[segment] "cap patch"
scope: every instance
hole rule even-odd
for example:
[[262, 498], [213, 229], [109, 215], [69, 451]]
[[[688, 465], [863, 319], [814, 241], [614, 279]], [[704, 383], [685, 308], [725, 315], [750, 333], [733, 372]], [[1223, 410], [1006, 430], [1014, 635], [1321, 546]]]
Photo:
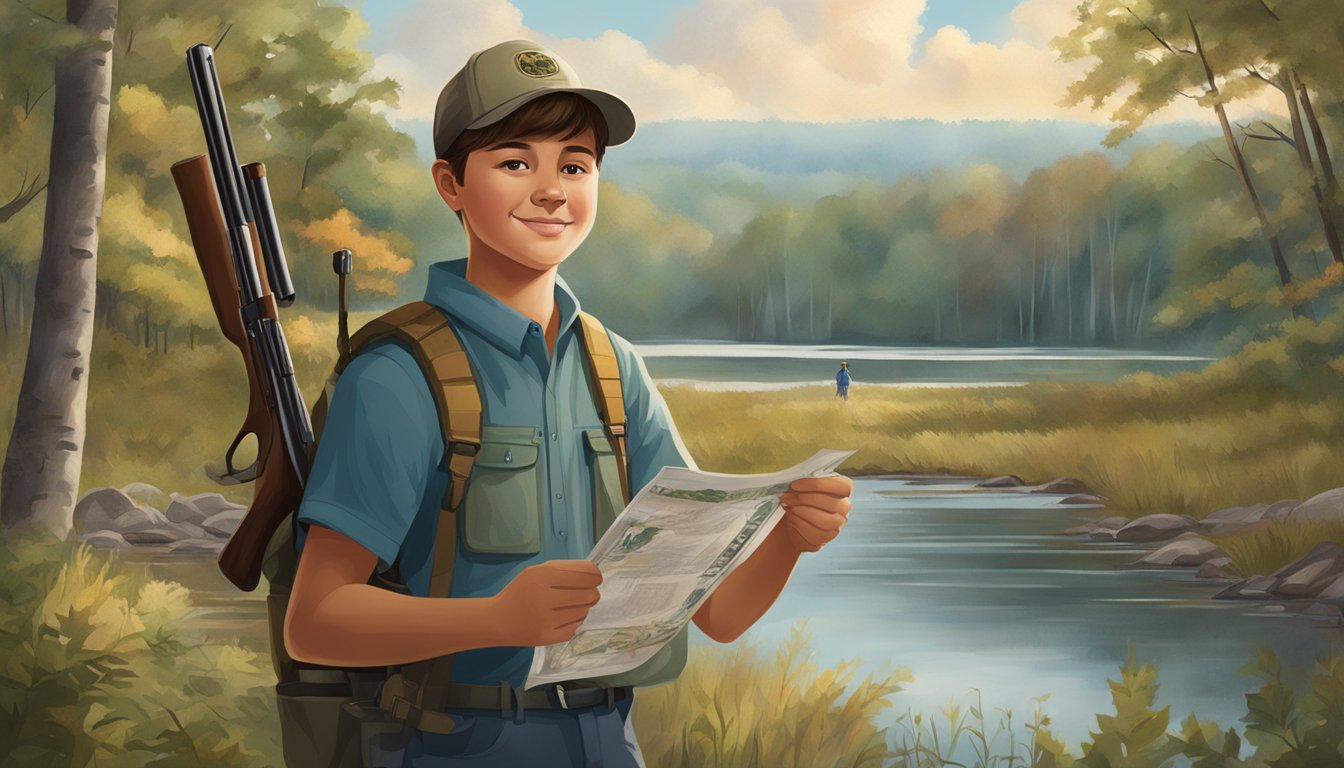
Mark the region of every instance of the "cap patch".
[[515, 57], [515, 63], [520, 72], [529, 77], [540, 78], [551, 76], [559, 73], [559, 67], [556, 61], [550, 56], [540, 51], [531, 50], [518, 53]]

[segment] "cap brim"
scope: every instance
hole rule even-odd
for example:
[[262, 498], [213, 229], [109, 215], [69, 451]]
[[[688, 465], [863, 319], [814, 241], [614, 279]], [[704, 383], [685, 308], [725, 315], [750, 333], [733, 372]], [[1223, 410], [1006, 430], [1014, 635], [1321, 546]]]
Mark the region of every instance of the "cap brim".
[[571, 93], [582, 96], [594, 104], [602, 114], [607, 123], [608, 135], [607, 147], [623, 144], [633, 136], [636, 130], [636, 121], [632, 111], [624, 101], [613, 95], [603, 91], [585, 88], [555, 87], [553, 88], [542, 88], [520, 95], [501, 104], [466, 126], [464, 130], [478, 129], [500, 121], [525, 104], [540, 97], [553, 93]]

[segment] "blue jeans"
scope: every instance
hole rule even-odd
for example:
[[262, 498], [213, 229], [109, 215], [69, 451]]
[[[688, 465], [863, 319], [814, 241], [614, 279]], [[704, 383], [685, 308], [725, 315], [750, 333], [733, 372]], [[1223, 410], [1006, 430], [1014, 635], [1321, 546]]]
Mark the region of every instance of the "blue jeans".
[[611, 708], [602, 706], [573, 710], [538, 709], [505, 713], [495, 710], [459, 710], [463, 726], [453, 733], [444, 735], [416, 732], [407, 747], [404, 764], [408, 768], [449, 768], [458, 766], [524, 768], [539, 766], [598, 768], [646, 768], [636, 741], [630, 716], [633, 698], [626, 698]]
[[837, 385], [836, 396], [841, 397], [847, 401], [847, 398], [849, 386], [847, 385]]

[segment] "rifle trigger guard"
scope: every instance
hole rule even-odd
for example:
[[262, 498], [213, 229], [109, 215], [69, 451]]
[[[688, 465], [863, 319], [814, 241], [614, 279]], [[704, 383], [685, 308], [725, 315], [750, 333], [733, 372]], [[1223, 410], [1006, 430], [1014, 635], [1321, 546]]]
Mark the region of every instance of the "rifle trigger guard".
[[234, 456], [244, 438], [250, 435], [256, 436], [256, 433], [244, 429], [237, 434], [225, 455], [226, 472], [221, 473], [216, 469], [207, 467], [207, 474], [218, 483], [228, 485], [245, 483], [253, 480], [258, 476], [259, 461], [255, 460], [248, 466], [241, 469], [235, 468], [233, 462]]

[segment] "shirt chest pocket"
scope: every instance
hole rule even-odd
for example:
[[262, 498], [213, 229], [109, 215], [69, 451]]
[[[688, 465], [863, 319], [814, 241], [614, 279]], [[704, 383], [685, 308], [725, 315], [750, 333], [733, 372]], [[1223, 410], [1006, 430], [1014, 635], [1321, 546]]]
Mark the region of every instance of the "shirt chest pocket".
[[496, 554], [535, 554], [540, 552], [541, 510], [540, 495], [541, 472], [538, 464], [540, 433], [535, 427], [484, 426], [482, 430], [482, 442], [467, 482], [462, 511], [462, 543], [469, 551]]

